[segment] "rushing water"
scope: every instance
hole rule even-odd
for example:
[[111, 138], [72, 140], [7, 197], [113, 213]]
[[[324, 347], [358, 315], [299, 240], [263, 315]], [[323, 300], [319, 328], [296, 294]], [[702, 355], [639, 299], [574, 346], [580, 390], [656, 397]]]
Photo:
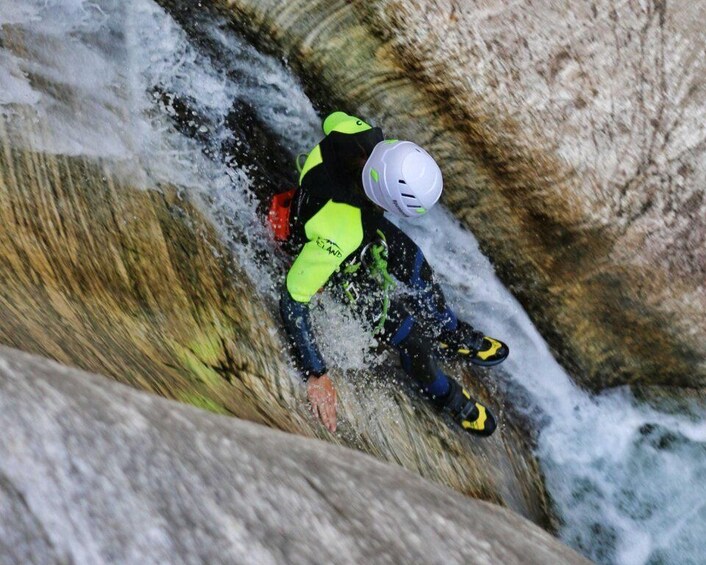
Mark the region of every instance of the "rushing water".
[[[221, 148], [233, 139], [226, 122], [234, 102], [247, 103], [283, 146], [293, 153], [308, 149], [319, 138], [319, 118], [297, 81], [281, 62], [258, 53], [215, 22], [203, 30], [211, 49], [210, 54], [194, 47], [188, 36], [161, 8], [149, 0], [111, 1], [58, 0], [0, 1], [0, 108], [16, 141], [44, 151], [111, 158], [123, 174], [137, 176], [147, 187], [169, 182], [203, 198], [205, 208], [261, 291], [271, 293], [275, 282], [256, 257], [270, 244], [257, 213], [250, 170], [232, 159], [224, 161]], [[557, 512], [562, 521], [561, 538], [596, 561], [607, 563], [703, 563], [706, 545], [706, 423], [696, 410], [666, 413], [638, 402], [626, 388], [592, 395], [576, 387], [554, 358], [523, 310], [495, 276], [490, 262], [482, 255], [474, 238], [441, 206], [421, 219], [402, 226], [418, 242], [439, 274], [451, 302], [460, 314], [487, 333], [505, 339], [513, 352], [501, 369], [489, 372], [539, 428], [537, 450]], [[169, 114], [175, 111], [159, 94], [166, 91], [190, 102], [200, 117], [197, 137], [180, 134]], [[20, 130], [27, 117], [44, 124], [41, 135], [30, 135]], [[354, 368], [365, 337], [359, 336], [345, 364]]]

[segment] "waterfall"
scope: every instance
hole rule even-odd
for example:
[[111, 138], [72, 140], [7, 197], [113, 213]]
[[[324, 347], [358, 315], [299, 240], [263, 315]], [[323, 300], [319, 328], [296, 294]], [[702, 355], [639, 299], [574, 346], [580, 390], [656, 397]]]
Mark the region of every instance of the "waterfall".
[[[15, 141], [45, 152], [111, 158], [125, 175], [139, 175], [151, 188], [171, 183], [199, 197], [205, 210], [260, 291], [275, 300], [279, 279], [261, 258], [271, 245], [258, 210], [251, 169], [224, 153], [223, 147], [237, 142], [227, 120], [234, 104], [246, 104], [292, 156], [311, 147], [320, 138], [319, 116], [286, 63], [256, 51], [218, 19], [205, 16], [202, 38], [211, 49], [201, 47], [160, 7], [150, 0], [28, 0], [21, 3], [3, 0], [0, 4], [0, 33], [8, 36], [0, 42], [0, 106]], [[656, 407], [637, 400], [627, 387], [593, 394], [578, 388], [557, 362], [519, 304], [496, 278], [490, 261], [480, 251], [475, 240], [441, 205], [421, 219], [400, 224], [423, 249], [460, 317], [510, 344], [511, 356], [500, 368], [483, 372], [485, 380], [506, 391], [536, 430], [537, 450], [560, 524], [561, 539], [600, 563], [699, 563], [706, 551], [706, 424], [696, 405]], [[344, 352], [347, 367], [361, 365], [366, 336], [347, 339], [350, 326], [333, 328], [335, 338], [350, 345]], [[186, 101], [194, 115], [192, 136], [174, 126], [175, 100]], [[27, 118], [42, 121], [44, 135], [36, 138], [21, 129]], [[14, 41], [20, 41], [25, 49], [11, 49]]]

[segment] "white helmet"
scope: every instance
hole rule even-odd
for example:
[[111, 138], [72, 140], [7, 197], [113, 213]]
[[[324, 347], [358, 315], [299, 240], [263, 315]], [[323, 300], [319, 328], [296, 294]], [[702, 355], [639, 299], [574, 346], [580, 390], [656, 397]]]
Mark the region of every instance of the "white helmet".
[[375, 146], [363, 169], [362, 178], [363, 187], [368, 198], [381, 207], [390, 212], [407, 217], [415, 217], [428, 211], [438, 200], [442, 192], [443, 184], [441, 171], [435, 161], [424, 149], [409, 141], [385, 140]]

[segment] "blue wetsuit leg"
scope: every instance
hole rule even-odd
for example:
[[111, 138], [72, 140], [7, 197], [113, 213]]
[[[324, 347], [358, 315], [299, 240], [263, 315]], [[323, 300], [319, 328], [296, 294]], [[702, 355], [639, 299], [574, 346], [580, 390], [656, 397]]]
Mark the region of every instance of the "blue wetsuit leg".
[[430, 347], [431, 340], [422, 332], [422, 325], [400, 301], [393, 301], [385, 325], [384, 338], [399, 351], [402, 366], [405, 371], [420, 388], [422, 394], [438, 405], [443, 405], [451, 390], [450, 378], [442, 371]]

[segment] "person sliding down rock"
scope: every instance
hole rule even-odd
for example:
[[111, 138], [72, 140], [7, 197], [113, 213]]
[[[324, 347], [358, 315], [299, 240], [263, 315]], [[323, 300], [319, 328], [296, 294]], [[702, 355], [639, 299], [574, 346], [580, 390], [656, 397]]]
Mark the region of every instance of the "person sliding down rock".
[[309, 303], [313, 295], [331, 280], [342, 297], [353, 303], [374, 326], [377, 337], [398, 350], [403, 368], [433, 405], [450, 413], [466, 431], [483, 436], [491, 435], [497, 426], [493, 414], [443, 371], [438, 361], [443, 357], [464, 357], [476, 365], [491, 366], [502, 362], [509, 354], [508, 346], [496, 339], [485, 336], [457, 317], [446, 303], [442, 291], [420, 249], [408, 236], [383, 216], [384, 211], [403, 217], [417, 217], [427, 212], [438, 200], [442, 191], [442, 176], [438, 165], [426, 151], [409, 141], [384, 140], [381, 129], [343, 112], [333, 112], [323, 122], [324, 139], [308, 154], [300, 169], [299, 186], [291, 195], [288, 209], [276, 210], [277, 203], [270, 212], [270, 221], [284, 211], [285, 233], [280, 216], [279, 239], [285, 239], [297, 255], [287, 274], [279, 307], [286, 330], [305, 381], [312, 410], [330, 431], [336, 430], [336, 392], [317, 344], [310, 319]]

